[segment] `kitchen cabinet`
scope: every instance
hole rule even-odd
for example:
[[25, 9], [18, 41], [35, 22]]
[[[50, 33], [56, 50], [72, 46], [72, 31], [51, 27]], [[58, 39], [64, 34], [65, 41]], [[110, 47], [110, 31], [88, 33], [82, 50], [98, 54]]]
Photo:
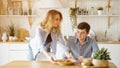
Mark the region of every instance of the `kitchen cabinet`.
[[20, 42], [15, 43], [17, 42], [15, 42], [11, 43], [13, 42], [2, 43], [1, 41], [0, 46], [0, 55], [1, 57], [0, 64], [3, 63], [4, 63], [16, 60], [28, 60], [28, 43]]
[[0, 43], [0, 65], [6, 64], [8, 61], [8, 50], [7, 45], [6, 47], [4, 43], [2, 43], [4, 44]]
[[26, 43], [10, 43], [8, 47], [8, 61], [19, 60], [28, 60], [28, 44]]
[[[0, 65], [5, 64], [11, 61], [18, 60], [29, 60], [28, 57], [28, 43], [22, 42], [10, 42], [4, 43], [0, 42], [0, 54], [1, 60], [0, 61]], [[99, 42], [98, 43], [99, 48], [105, 47], [103, 48], [108, 48], [109, 53], [110, 51], [111, 59], [113, 60], [109, 60], [116, 64], [118, 68], [120, 67], [119, 63], [120, 63], [119, 59], [120, 61], [120, 57], [118, 56], [120, 56], [119, 52], [120, 46], [120, 42], [114, 43], [111, 42], [107, 43], [103, 42], [105, 43]]]

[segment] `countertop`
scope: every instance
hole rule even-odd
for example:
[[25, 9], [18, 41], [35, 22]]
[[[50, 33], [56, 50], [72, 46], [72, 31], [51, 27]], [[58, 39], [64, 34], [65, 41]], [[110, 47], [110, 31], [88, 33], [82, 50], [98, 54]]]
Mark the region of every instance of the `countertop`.
[[[109, 41], [107, 42], [96, 42], [99, 44], [120, 44], [120, 42]], [[8, 43], [12, 44], [13, 43], [14, 44], [16, 43], [19, 44], [17, 43], [22, 44], [28, 44], [30, 42], [6, 42], [4, 43]], [[1, 40], [0, 43], [3, 43]]]
[[120, 44], [120, 42], [117, 42], [110, 41], [106, 42], [96, 42], [99, 44]]
[[[17, 68], [82, 68], [82, 66], [80, 64], [71, 65], [71, 66], [63, 66], [64, 65], [52, 64], [52, 63], [50, 63], [49, 61], [14, 61], [7, 64], [6, 65], [0, 67], [0, 68], [16, 68], [17, 67]], [[113, 63], [112, 62], [109, 63], [109, 68], [117, 68], [116, 65]], [[92, 68], [96, 68], [96, 67], [92, 67]], [[98, 68], [98, 67], [97, 68]]]

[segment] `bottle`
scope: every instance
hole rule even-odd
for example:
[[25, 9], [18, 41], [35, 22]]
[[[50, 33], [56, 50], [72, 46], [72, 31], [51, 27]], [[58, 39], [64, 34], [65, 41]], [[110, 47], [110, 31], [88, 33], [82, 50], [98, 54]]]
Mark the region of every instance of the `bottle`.
[[91, 7], [91, 13], [89, 14], [94, 15], [94, 7]]
[[6, 32], [3, 32], [2, 37], [2, 41], [5, 42], [6, 42], [7, 38], [7, 36]]
[[32, 15], [32, 9], [31, 8], [27, 11], [29, 11], [29, 15]]

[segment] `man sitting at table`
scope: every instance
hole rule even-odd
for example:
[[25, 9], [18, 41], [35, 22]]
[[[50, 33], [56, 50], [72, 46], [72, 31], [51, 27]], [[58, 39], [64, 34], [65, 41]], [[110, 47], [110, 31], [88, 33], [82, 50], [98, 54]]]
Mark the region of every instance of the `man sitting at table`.
[[92, 53], [93, 54], [98, 50], [98, 46], [95, 40], [96, 39], [93, 39], [88, 36], [90, 28], [90, 25], [86, 22], [82, 22], [78, 24], [77, 29], [76, 36], [75, 36], [70, 39], [69, 38], [66, 45], [66, 49], [65, 54], [66, 55], [68, 59], [73, 60], [80, 60], [78, 61], [82, 62], [84, 58], [88, 58], [92, 57]]

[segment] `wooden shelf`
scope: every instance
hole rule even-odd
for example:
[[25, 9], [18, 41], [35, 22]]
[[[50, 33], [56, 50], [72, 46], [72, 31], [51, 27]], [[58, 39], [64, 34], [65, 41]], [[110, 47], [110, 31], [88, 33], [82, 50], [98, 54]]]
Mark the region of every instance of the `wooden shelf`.
[[1, 16], [12, 17], [35, 17], [39, 15], [0, 15]]
[[120, 16], [120, 15], [77, 15], [77, 18], [82, 17], [116, 17]]

